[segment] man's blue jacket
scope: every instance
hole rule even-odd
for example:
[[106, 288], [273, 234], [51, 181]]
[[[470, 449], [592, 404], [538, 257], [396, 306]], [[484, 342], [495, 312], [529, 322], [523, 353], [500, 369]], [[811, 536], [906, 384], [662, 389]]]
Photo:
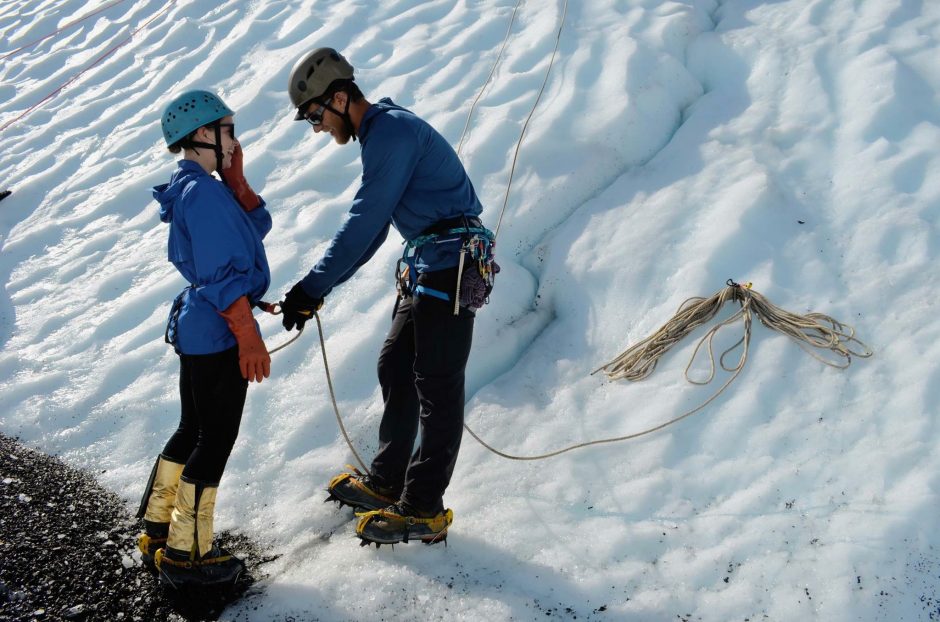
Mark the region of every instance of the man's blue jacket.
[[219, 314], [241, 296], [247, 296], [250, 302], [259, 301], [270, 285], [270, 272], [262, 241], [273, 225], [263, 199], [259, 207], [246, 213], [226, 186], [194, 161], [181, 160], [169, 183], [154, 187], [153, 195], [160, 205], [160, 219], [169, 225], [168, 258], [191, 285], [182, 295], [182, 303], [177, 326], [177, 347], [183, 354], [209, 354], [223, 351], [237, 344], [225, 321]]
[[[390, 99], [384, 98], [366, 110], [358, 131], [363, 169], [361, 184], [345, 222], [336, 234], [323, 257], [302, 281], [302, 287], [312, 298], [323, 298], [336, 285], [348, 279], [371, 258], [386, 239], [390, 224], [407, 240], [411, 240], [439, 221], [462, 216], [478, 216], [483, 209], [464, 168], [450, 144], [426, 122], [411, 112], [394, 104]], [[413, 262], [419, 273], [454, 267], [458, 264], [460, 241], [452, 239], [444, 243], [429, 243], [418, 250]]]

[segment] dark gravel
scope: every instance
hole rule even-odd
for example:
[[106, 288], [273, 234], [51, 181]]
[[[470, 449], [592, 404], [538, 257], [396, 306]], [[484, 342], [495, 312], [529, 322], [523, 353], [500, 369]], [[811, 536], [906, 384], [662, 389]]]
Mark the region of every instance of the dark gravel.
[[161, 586], [156, 576], [141, 565], [135, 542], [141, 528], [123, 500], [99, 486], [91, 474], [68, 467], [57, 459], [27, 448], [10, 438], [0, 435], [0, 621], [107, 621], [148, 622], [158, 620], [215, 620], [225, 605], [244, 595], [260, 575], [258, 565], [268, 561], [246, 538], [226, 533], [218, 534], [221, 545], [245, 560], [251, 576], [245, 576], [231, 592], [181, 595]]

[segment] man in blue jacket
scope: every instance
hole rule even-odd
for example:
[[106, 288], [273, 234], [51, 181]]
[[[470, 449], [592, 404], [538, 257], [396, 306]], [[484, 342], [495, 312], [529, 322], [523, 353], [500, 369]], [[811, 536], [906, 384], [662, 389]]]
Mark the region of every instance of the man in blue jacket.
[[[461, 288], [489, 266], [485, 258], [467, 255], [470, 241], [488, 246], [493, 237], [478, 220], [483, 208], [463, 167], [450, 144], [425, 121], [385, 97], [374, 104], [367, 101], [355, 83], [352, 66], [332, 48], [319, 48], [301, 58], [291, 72], [289, 92], [298, 120], [307, 120], [315, 133], [329, 133], [338, 145], [359, 139], [363, 170], [360, 186], [346, 220], [317, 264], [287, 295], [283, 305], [285, 328], [301, 327], [335, 286], [347, 280], [377, 252], [392, 225], [408, 241], [391, 328], [379, 356], [378, 371], [385, 411], [379, 429], [379, 448], [368, 473], [343, 473], [333, 478], [328, 488], [332, 499], [368, 511], [360, 520], [356, 531], [365, 543], [393, 543], [419, 539], [429, 543], [443, 540], [454, 515], [443, 506], [443, 495], [453, 472], [461, 440], [464, 414], [464, 376], [471, 345], [475, 311], [483, 302], [461, 297]], [[412, 452], [420, 426], [420, 446]]]

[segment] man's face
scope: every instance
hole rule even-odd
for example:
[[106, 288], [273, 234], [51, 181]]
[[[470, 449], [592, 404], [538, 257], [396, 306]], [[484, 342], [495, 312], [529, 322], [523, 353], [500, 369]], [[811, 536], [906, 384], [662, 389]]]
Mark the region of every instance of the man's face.
[[[347, 128], [343, 118], [324, 106], [324, 104], [313, 102], [307, 108], [306, 113], [308, 116], [313, 115], [319, 111], [323, 113], [321, 123], [312, 126], [314, 133], [327, 132], [332, 136], [336, 143], [341, 145], [349, 142], [351, 135]], [[334, 109], [340, 110], [344, 109], [346, 102], [346, 94], [342, 92], [338, 92], [325, 104]]]

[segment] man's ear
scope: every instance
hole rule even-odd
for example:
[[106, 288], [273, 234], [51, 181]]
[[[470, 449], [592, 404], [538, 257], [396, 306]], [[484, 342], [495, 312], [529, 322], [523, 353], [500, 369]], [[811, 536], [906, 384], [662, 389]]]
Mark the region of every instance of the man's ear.
[[348, 100], [348, 94], [343, 91], [338, 91], [333, 95], [333, 99], [336, 105], [332, 107], [338, 110], [343, 110]]

